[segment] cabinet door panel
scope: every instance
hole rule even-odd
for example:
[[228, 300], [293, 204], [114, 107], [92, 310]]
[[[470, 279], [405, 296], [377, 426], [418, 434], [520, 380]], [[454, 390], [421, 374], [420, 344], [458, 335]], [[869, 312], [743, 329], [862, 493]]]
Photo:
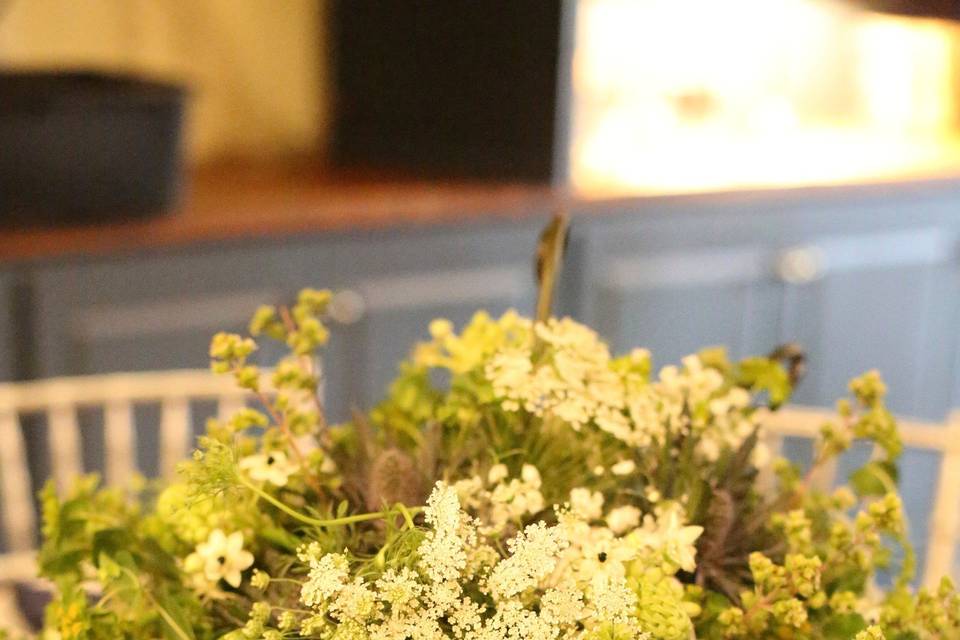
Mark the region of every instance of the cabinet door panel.
[[[208, 362], [207, 353], [211, 336], [221, 330], [244, 332], [250, 317], [259, 304], [280, 300], [282, 295], [278, 289], [252, 290], [198, 297], [187, 295], [142, 302], [99, 305], [79, 311], [71, 327], [71, 336], [77, 347], [74, 357], [76, 367], [85, 372], [95, 372], [175, 369], [193, 366], [204, 367]], [[265, 341], [256, 357], [267, 360], [264, 349], [271, 351], [271, 345]]]
[[495, 317], [508, 309], [529, 306], [536, 292], [527, 264], [511, 265], [408, 275], [368, 280], [360, 283], [359, 288], [368, 304], [367, 316], [362, 326], [361, 347], [363, 351], [362, 393], [359, 400], [368, 406], [381, 398], [397, 372], [397, 364], [407, 356], [415, 343], [429, 338], [428, 327], [430, 321], [436, 317], [448, 318], [459, 329], [481, 308]]
[[957, 300], [952, 281], [953, 248], [949, 236], [937, 229], [822, 239], [817, 244], [825, 262], [825, 276], [818, 281], [803, 285], [786, 285], [784, 336], [803, 345], [809, 353], [808, 376], [797, 392], [796, 401], [827, 406], [845, 392], [848, 379], [869, 369], [879, 369], [890, 387], [889, 405], [897, 413], [942, 420], [949, 406], [951, 379], [943, 374], [951, 369], [957, 342], [949, 326], [955, 326]]
[[[293, 293], [273, 266], [283, 255], [282, 250], [233, 248], [207, 253], [143, 256], [40, 268], [33, 276], [33, 317], [37, 320], [37, 377], [209, 367], [209, 340], [216, 331], [244, 331], [257, 304], [287, 300]], [[135, 416], [138, 433], [134, 466], [149, 475], [157, 471], [159, 411], [151, 406], [137, 406]], [[86, 469], [102, 471], [104, 440], [102, 417], [85, 413], [80, 416]], [[30, 435], [35, 474], [38, 484], [48, 473], [41, 429]], [[265, 362], [272, 362], [277, 350], [266, 343], [256, 357]], [[192, 412], [194, 431], [201, 430], [209, 411]]]
[[616, 351], [621, 352], [637, 346], [648, 347], [659, 365], [676, 362], [683, 356], [710, 345], [725, 345], [734, 357], [770, 350], [775, 344], [778, 333], [781, 289], [770, 278], [768, 253], [757, 247], [734, 247], [727, 249], [691, 249], [680, 252], [662, 252], [643, 257], [615, 259], [600, 267], [594, 275], [593, 300], [596, 327], [610, 340]]
[[285, 281], [276, 266], [284, 260], [283, 249], [247, 249], [233, 248], [210, 252], [127, 258], [84, 264], [71, 264], [38, 270], [33, 279], [34, 315], [37, 321], [38, 373], [40, 377], [154, 369], [207, 367], [209, 338], [218, 330], [243, 331], [257, 304], [289, 300], [295, 287]]

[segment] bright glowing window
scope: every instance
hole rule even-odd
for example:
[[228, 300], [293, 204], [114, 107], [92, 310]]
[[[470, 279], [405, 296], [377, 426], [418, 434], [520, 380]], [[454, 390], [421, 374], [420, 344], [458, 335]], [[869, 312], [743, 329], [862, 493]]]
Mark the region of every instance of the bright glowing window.
[[582, 0], [577, 5], [573, 81], [573, 111], [570, 165], [572, 186], [581, 192], [605, 194], [681, 192], [859, 182], [960, 174], [960, 112], [958, 108], [960, 27], [948, 22], [880, 15], [837, 2], [800, 0]]

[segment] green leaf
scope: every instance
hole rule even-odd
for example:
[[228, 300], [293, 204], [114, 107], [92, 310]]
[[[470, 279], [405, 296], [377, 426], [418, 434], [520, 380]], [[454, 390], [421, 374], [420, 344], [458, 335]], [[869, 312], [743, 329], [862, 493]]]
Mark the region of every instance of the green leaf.
[[120, 528], [111, 528], [98, 531], [93, 536], [92, 556], [97, 563], [102, 555], [113, 556], [123, 549], [128, 549], [133, 544], [133, 538], [128, 530]]
[[121, 569], [119, 565], [113, 561], [111, 557], [104, 552], [101, 552], [97, 558], [97, 564], [99, 568], [99, 574], [101, 582], [105, 582], [118, 578], [121, 574]]
[[859, 632], [866, 628], [866, 622], [862, 616], [855, 613], [849, 614], [835, 614], [830, 616], [822, 628], [823, 636], [824, 640], [850, 640]]
[[768, 394], [770, 407], [776, 408], [788, 400], [792, 392], [792, 386], [787, 372], [779, 362], [761, 357], [743, 359], [738, 366], [736, 378], [738, 385], [748, 388], [755, 393], [764, 392]]
[[170, 640], [194, 640], [196, 637], [192, 626], [188, 617], [175, 598], [168, 596], [161, 596], [156, 598], [158, 606], [162, 608], [161, 617], [163, 621], [164, 636]]
[[868, 577], [867, 573], [860, 569], [848, 569], [834, 579], [829, 582], [829, 591], [833, 592], [843, 590], [852, 591], [856, 593], [861, 593], [865, 587]]
[[180, 572], [176, 564], [174, 557], [164, 550], [156, 540], [149, 538], [142, 541], [141, 547], [138, 551], [137, 556], [138, 565], [158, 576], [163, 576], [173, 580], [179, 580]]
[[74, 549], [72, 550], [62, 550], [51, 557], [46, 557], [41, 559], [41, 566], [40, 573], [48, 578], [52, 578], [66, 574], [74, 574], [78, 572], [80, 563], [88, 557], [88, 549]]
[[705, 348], [700, 350], [697, 355], [704, 366], [715, 369], [724, 375], [728, 375], [731, 370], [731, 365], [726, 348], [721, 346], [714, 346]]
[[850, 484], [854, 491], [861, 497], [872, 496], [882, 496], [895, 489], [898, 478], [897, 466], [888, 461], [871, 461], [850, 475]]

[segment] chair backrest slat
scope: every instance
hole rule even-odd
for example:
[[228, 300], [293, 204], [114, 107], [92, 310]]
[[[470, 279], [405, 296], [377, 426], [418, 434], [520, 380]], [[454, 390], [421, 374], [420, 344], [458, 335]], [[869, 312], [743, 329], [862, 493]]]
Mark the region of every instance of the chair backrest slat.
[[927, 550], [924, 583], [932, 587], [936, 585], [942, 575], [951, 573], [954, 568], [954, 558], [960, 532], [960, 421], [953, 417], [945, 439], [947, 449], [941, 460], [935, 502], [930, 524], [931, 534]]
[[125, 485], [129, 480], [135, 467], [136, 443], [136, 435], [133, 419], [133, 407], [130, 402], [119, 400], [112, 400], [106, 405], [104, 415], [105, 467], [106, 482], [111, 485]]
[[3, 527], [7, 548], [14, 552], [28, 550], [34, 547], [36, 527], [31, 485], [27, 464], [26, 449], [20, 423], [17, 414], [6, 409], [0, 409], [0, 504], [2, 508], [0, 515], [0, 523]]
[[[771, 462], [782, 454], [783, 442], [783, 437], [778, 433], [772, 430], [765, 430], [762, 434], [762, 442], [766, 447], [768, 457]], [[758, 476], [758, 483], [760, 491], [765, 492], [772, 490], [775, 482], [775, 475], [772, 466], [768, 464], [761, 467]]]
[[172, 397], [164, 400], [161, 405], [160, 440], [160, 474], [167, 479], [171, 479], [175, 476], [177, 464], [185, 459], [192, 443], [192, 423], [189, 399], [185, 397]]
[[219, 398], [217, 410], [217, 416], [219, 420], [225, 421], [245, 406], [245, 400], [243, 395], [238, 395], [236, 393], [223, 395]]
[[48, 415], [48, 442], [51, 454], [51, 465], [59, 493], [63, 493], [68, 489], [75, 478], [83, 473], [83, 466], [80, 435], [76, 407], [68, 404], [59, 404], [50, 408]]
[[83, 439], [80, 427], [80, 409], [103, 410], [104, 466], [106, 485], [126, 484], [137, 467], [137, 428], [134, 408], [139, 405], [160, 407], [159, 451], [149, 453], [158, 460], [161, 475], [171, 477], [179, 461], [187, 456], [193, 444], [193, 420], [191, 408], [194, 401], [216, 403], [218, 417], [225, 419], [246, 404], [247, 392], [237, 388], [232, 378], [200, 370], [178, 370], [161, 372], [126, 373], [62, 378], [0, 384], [0, 550], [0, 588], [18, 580], [30, 580], [35, 574], [32, 556], [36, 541], [37, 519], [23, 429], [30, 429], [30, 423], [20, 424], [23, 414], [46, 414], [51, 469], [60, 491], [68, 489], [75, 478], [83, 473]]

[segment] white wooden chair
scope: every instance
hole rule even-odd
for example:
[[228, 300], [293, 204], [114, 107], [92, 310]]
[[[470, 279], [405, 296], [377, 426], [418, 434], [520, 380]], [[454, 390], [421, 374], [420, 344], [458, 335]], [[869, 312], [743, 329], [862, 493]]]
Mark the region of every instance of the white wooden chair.
[[84, 473], [78, 409], [97, 408], [103, 411], [105, 482], [112, 485], [123, 484], [134, 474], [137, 449], [134, 406], [144, 404], [159, 405], [161, 409], [158, 459], [160, 472], [165, 477], [173, 476], [176, 463], [185, 458], [193, 446], [193, 423], [190, 406], [196, 401], [216, 402], [218, 416], [227, 417], [246, 403], [246, 395], [228, 376], [215, 376], [208, 371], [183, 370], [166, 372], [130, 373], [51, 379], [32, 382], [0, 384], [0, 535], [7, 551], [0, 554], [0, 619], [7, 625], [17, 620], [14, 585], [35, 579], [34, 556], [37, 538], [37, 521], [33, 498], [36, 487], [31, 483], [22, 419], [25, 414], [41, 414], [46, 416], [50, 468], [59, 489], [66, 489], [75, 477]]
[[[52, 474], [61, 490], [83, 471], [78, 409], [91, 407], [103, 409], [105, 479], [108, 484], [123, 484], [133, 472], [137, 448], [133, 406], [140, 404], [157, 404], [161, 407], [159, 465], [162, 476], [171, 477], [177, 462], [186, 457], [193, 444], [192, 401], [216, 401], [220, 417], [227, 417], [246, 403], [247, 393], [236, 388], [230, 378], [214, 376], [207, 371], [185, 370], [168, 372], [130, 373], [43, 380], [32, 382], [0, 384], [0, 533], [5, 541], [7, 552], [0, 555], [0, 620], [15, 620], [13, 585], [34, 579], [37, 523], [21, 418], [24, 414], [45, 413]], [[956, 414], [945, 425], [900, 421], [905, 446], [941, 452], [942, 456], [935, 502], [932, 511], [923, 582], [932, 586], [953, 567], [960, 526], [960, 414]], [[777, 453], [785, 437], [815, 438], [823, 421], [833, 416], [829, 410], [791, 406], [772, 415], [769, 421], [768, 445]], [[837, 467], [822, 468], [815, 481], [824, 486], [832, 485]]]

